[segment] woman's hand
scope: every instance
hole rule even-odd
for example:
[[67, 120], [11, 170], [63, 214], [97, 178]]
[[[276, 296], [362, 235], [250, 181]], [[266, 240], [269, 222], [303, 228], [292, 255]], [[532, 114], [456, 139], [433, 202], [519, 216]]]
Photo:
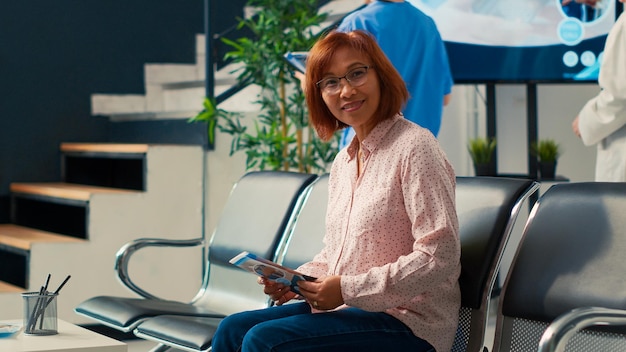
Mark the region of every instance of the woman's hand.
[[319, 278], [315, 281], [299, 281], [298, 284], [301, 294], [309, 303], [314, 308], [320, 310], [330, 310], [344, 304], [341, 292], [341, 276], [336, 275]]
[[306, 78], [305, 74], [299, 71], [295, 71], [294, 73], [294, 77], [298, 79], [300, 81], [300, 85], [303, 92], [305, 91], [306, 87]]
[[268, 295], [275, 303], [275, 304], [279, 306], [289, 301], [297, 296], [294, 292], [292, 292], [288, 286], [269, 280], [263, 277], [259, 277], [257, 281], [259, 284], [264, 285], [264, 293]]

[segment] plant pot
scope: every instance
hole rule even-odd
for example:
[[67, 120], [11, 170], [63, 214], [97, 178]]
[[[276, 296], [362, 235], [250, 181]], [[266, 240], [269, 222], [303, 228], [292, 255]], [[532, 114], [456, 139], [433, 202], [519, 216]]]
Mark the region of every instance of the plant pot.
[[484, 164], [474, 164], [475, 174], [477, 176], [495, 176], [496, 174], [495, 165], [492, 163], [488, 163]]
[[556, 166], [557, 162], [555, 161], [545, 162], [539, 161], [538, 164], [539, 174], [541, 179], [554, 179], [556, 175]]

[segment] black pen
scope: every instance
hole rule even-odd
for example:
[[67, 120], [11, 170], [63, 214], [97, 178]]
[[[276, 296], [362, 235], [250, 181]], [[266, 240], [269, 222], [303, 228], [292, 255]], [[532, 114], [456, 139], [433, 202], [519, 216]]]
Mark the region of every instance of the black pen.
[[40, 310], [41, 310], [40, 306], [44, 304], [43, 302], [44, 286], [41, 286], [37, 299], [34, 305], [34, 307], [32, 307], [32, 313], [30, 319], [26, 328], [27, 332], [32, 332], [36, 325], [36, 321], [38, 318], [40, 314]]
[[70, 279], [71, 275], [68, 275], [60, 285], [54, 292], [55, 295], [58, 294], [61, 289], [66, 284], [69, 279]]
[[[45, 305], [44, 309], [49, 305], [54, 298], [56, 296], [57, 296], [60, 291], [67, 282], [70, 279], [71, 275], [68, 275], [60, 285], [53, 293], [53, 296], [49, 298]], [[43, 310], [42, 313], [43, 315]]]
[[[51, 274], [49, 273], [46, 280], [45, 285], [44, 285], [42, 294], [45, 295], [47, 295], [48, 291], [47, 290], [51, 276]], [[40, 318], [39, 330], [43, 329], [43, 315], [41, 320]]]
[[45, 310], [52, 301], [58, 294], [63, 287], [67, 282], [70, 279], [71, 275], [68, 275], [60, 285], [53, 293], [52, 297], [49, 298], [42, 308], [43, 309], [39, 309], [38, 314], [42, 316], [42, 320], [43, 319], [43, 315], [45, 311]]
[[47, 290], [51, 276], [51, 274], [48, 274], [44, 287], [44, 295], [47, 291]]

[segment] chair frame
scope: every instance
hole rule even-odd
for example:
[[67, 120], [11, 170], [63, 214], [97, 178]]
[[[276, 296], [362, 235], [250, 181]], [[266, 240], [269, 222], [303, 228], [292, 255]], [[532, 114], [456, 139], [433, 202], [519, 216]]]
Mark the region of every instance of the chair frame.
[[[328, 174], [323, 174], [314, 181], [308, 188], [304, 197], [304, 201], [290, 229], [287, 233], [277, 256], [276, 262], [294, 268], [312, 259], [317, 252], [318, 247], [321, 251], [323, 235], [325, 231], [324, 219], [326, 211]], [[133, 332], [139, 338], [160, 343], [150, 352], [163, 352], [172, 348], [192, 352], [206, 352], [211, 351], [210, 340], [222, 318], [210, 318], [171, 316], [166, 315], [155, 317], [139, 325]], [[178, 332], [185, 331], [184, 336], [171, 337], [173, 326]], [[198, 348], [187, 347], [190, 345], [200, 346]], [[322, 219], [316, 219], [319, 214]], [[158, 335], [153, 334], [158, 330]]]
[[[223, 317], [235, 311], [265, 306], [269, 304], [267, 297], [261, 293], [237, 287], [237, 280], [220, 280], [227, 286], [216, 292], [215, 282], [222, 276], [232, 275], [243, 279], [247, 273], [241, 272], [227, 263], [227, 256], [241, 246], [249, 246], [250, 244], [239, 243], [232, 249], [227, 240], [221, 239], [216, 243], [216, 235], [222, 227], [223, 214], [210, 241], [203, 238], [184, 240], [175, 240], [148, 238], [134, 240], [122, 247], [116, 255], [115, 267], [118, 281], [141, 298], [114, 297], [100, 296], [89, 299], [75, 308], [76, 313], [97, 321], [98, 323], [123, 332], [131, 332], [145, 320], [158, 315], [169, 314], [212, 317]], [[146, 291], [133, 282], [128, 272], [128, 265], [134, 253], [148, 247], [196, 247], [203, 246], [203, 276], [200, 289], [190, 302], [168, 301]], [[237, 191], [237, 187], [248, 187], [243, 189], [252, 189], [256, 186], [261, 186], [270, 180], [274, 185], [274, 189], [285, 190], [278, 202], [286, 211], [279, 222], [279, 217], [268, 219], [263, 231], [269, 231], [253, 240], [259, 249], [258, 254], [273, 260], [280, 252], [280, 247], [286, 232], [290, 229], [301, 206], [309, 186], [318, 177], [317, 175], [282, 171], [252, 171], [243, 176], [234, 186], [224, 211], [232, 217], [234, 212], [239, 211], [229, 202], [237, 194], [235, 202], [242, 202], [242, 190]], [[132, 306], [136, 315], [106, 318], [106, 309], [112, 307], [116, 313]], [[242, 291], [235, 299], [223, 299], [236, 293], [232, 288]], [[234, 218], [230, 225], [226, 223], [227, 231], [233, 231]]]
[[552, 322], [548, 327], [542, 336], [539, 343], [538, 352], [564, 352], [567, 344], [572, 337], [578, 332], [586, 328], [599, 325], [606, 326], [626, 326], [626, 310], [615, 309], [611, 309], [600, 307], [585, 307], [573, 309], [569, 312], [564, 314]]
[[495, 330], [494, 351], [506, 351], [515, 346], [516, 351], [562, 352], [571, 340], [568, 350], [586, 351], [593, 350], [594, 343], [621, 349], [626, 348], [626, 305], [623, 299], [619, 299], [626, 290], [626, 285], [620, 284], [608, 288], [597, 286], [598, 282], [623, 282], [621, 271], [612, 269], [621, 262], [621, 250], [626, 244], [624, 234], [626, 223], [621, 216], [626, 208], [626, 183], [579, 182], [556, 184], [546, 191], [535, 204], [525, 225], [522, 237], [503, 287], [498, 308]]
[[[538, 182], [529, 179], [500, 177], [479, 176], [475, 177], [457, 177], [457, 212], [459, 216], [462, 253], [462, 272], [460, 280], [463, 296], [461, 309], [459, 313], [459, 326], [451, 352], [480, 352], [488, 349], [484, 346], [488, 322], [490, 302], [500, 267], [503, 254], [519, 214], [525, 202], [530, 200], [538, 191], [540, 186]], [[489, 226], [492, 232], [476, 239], [464, 237], [464, 232], [470, 224], [463, 224], [463, 215], [465, 211], [477, 209], [465, 209], [459, 200], [462, 191], [471, 192], [477, 192], [482, 189], [486, 189], [496, 192], [505, 192], [505, 194], [494, 194], [502, 202], [498, 204], [490, 203], [483, 207], [495, 207], [498, 211], [494, 218], [486, 220], [482, 227]], [[470, 273], [465, 270], [472, 266], [476, 271]], [[469, 206], [476, 207], [473, 201]], [[469, 253], [471, 257], [466, 257]]]

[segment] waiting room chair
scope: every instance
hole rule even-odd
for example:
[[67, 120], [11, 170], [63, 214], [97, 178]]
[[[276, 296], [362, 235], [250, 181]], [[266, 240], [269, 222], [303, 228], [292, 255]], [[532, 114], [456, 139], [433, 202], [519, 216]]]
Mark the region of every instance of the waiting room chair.
[[459, 222], [461, 247], [461, 275], [459, 280], [462, 294], [462, 303], [456, 337], [451, 352], [483, 352], [491, 295], [499, 269], [503, 252], [523, 203], [539, 190], [539, 183], [526, 179], [498, 177], [457, 177], [456, 196], [456, 205]]
[[[483, 177], [457, 177], [456, 201], [460, 225], [462, 252], [462, 272], [460, 280], [463, 297], [463, 306], [460, 316], [460, 323], [453, 351], [479, 351], [483, 349], [490, 295], [495, 280], [504, 246], [511, 232], [514, 223], [524, 201], [538, 190], [540, 184], [530, 180], [507, 178]], [[211, 338], [221, 319], [161, 316], [147, 321], [139, 325], [135, 332], [138, 337], [162, 343], [154, 352], [166, 351], [171, 347], [187, 351], [210, 351]], [[321, 248], [321, 236], [324, 231], [324, 216], [326, 208], [327, 175], [317, 181], [302, 210], [281, 262], [290, 267], [296, 267], [313, 257]]]
[[[76, 313], [92, 319], [106, 326], [125, 332], [131, 331], [144, 320], [158, 315], [173, 314], [192, 316], [222, 317], [238, 311], [264, 307], [270, 303], [250, 274], [230, 264], [229, 259], [245, 250], [275, 261], [286, 232], [290, 229], [302, 203], [308, 187], [318, 176], [309, 174], [277, 171], [260, 171], [246, 173], [234, 186], [229, 196], [214, 232], [209, 242], [202, 238], [184, 241], [177, 240], [139, 239], [128, 244], [118, 252], [116, 266], [119, 278], [123, 284], [143, 298], [99, 296], [84, 301], [75, 308]], [[181, 302], [161, 299], [143, 290], [133, 283], [126, 270], [133, 253], [140, 249], [151, 246], [206, 246], [207, 257], [202, 287], [191, 302]]]
[[610, 351], [626, 351], [626, 293], [625, 264], [626, 242], [626, 183], [590, 183], [559, 183], [548, 189], [534, 206], [524, 229], [522, 238], [501, 292], [495, 331], [494, 351], [569, 351], [573, 352]]
[[[278, 257], [277, 262], [288, 267], [295, 268], [312, 259], [323, 247], [322, 239], [325, 232], [325, 216], [327, 207], [328, 191], [328, 173], [319, 177], [311, 186], [302, 207]], [[221, 318], [185, 317], [181, 316], [163, 315], [148, 320], [139, 325], [134, 332], [137, 337], [160, 343], [152, 352], [163, 352], [173, 348], [180, 350], [196, 352], [203, 351], [210, 351], [212, 338]], [[247, 280], [255, 282], [254, 276], [247, 274]], [[255, 290], [262, 293], [262, 288], [257, 285]]]

